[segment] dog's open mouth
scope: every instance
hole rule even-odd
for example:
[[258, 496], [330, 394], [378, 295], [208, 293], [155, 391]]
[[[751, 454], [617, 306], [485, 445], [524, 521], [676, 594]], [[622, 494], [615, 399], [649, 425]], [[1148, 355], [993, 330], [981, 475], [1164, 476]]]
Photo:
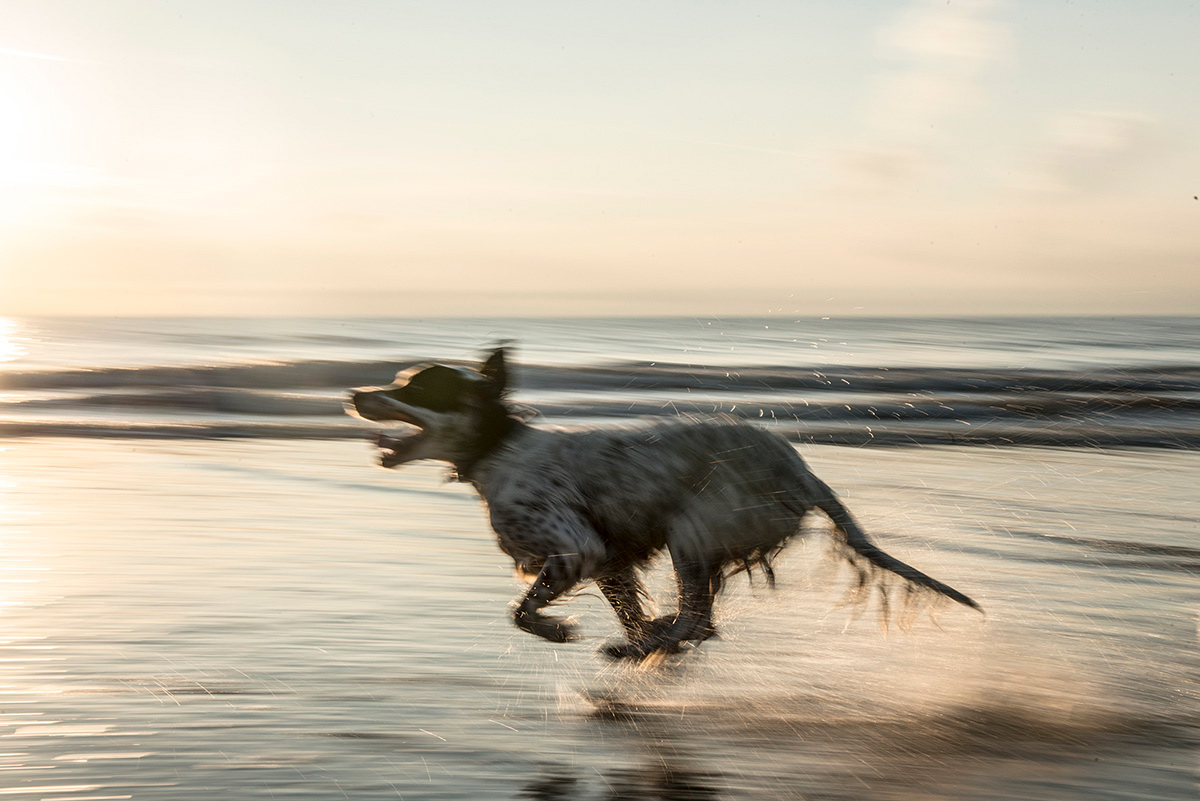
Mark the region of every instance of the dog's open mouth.
[[385, 467], [392, 467], [419, 457], [413, 454], [425, 435], [425, 422], [410, 411], [411, 407], [391, 397], [385, 391], [371, 390], [353, 391], [347, 406], [348, 411], [357, 416], [373, 422], [403, 424], [399, 430], [380, 431], [373, 436], [374, 441], [381, 451], [380, 462]]
[[392, 467], [409, 460], [411, 453], [424, 436], [424, 431], [420, 420], [397, 407], [397, 404], [388, 404], [385, 415], [380, 415], [377, 419], [381, 421], [385, 420], [405, 424], [399, 431], [382, 431], [377, 434], [376, 442], [381, 451], [381, 464], [385, 467]]
[[399, 408], [399, 404], [392, 402], [381, 403], [377, 396], [368, 395], [353, 404], [352, 408], [357, 415], [374, 422], [399, 423], [404, 425], [398, 430], [379, 431], [374, 436], [374, 441], [381, 451], [380, 462], [385, 467], [393, 467], [409, 460], [414, 449], [424, 436], [424, 431], [420, 421], [414, 416]]
[[380, 461], [383, 467], [393, 467], [408, 460], [408, 456], [423, 437], [425, 433], [413, 423], [411, 428], [407, 428], [400, 432], [379, 432], [376, 436], [375, 441], [381, 452]]

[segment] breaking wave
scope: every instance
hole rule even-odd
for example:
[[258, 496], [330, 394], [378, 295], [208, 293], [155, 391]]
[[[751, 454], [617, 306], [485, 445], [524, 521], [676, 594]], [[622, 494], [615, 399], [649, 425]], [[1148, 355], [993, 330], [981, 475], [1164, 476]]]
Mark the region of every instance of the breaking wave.
[[[798, 441], [858, 445], [934, 444], [1194, 448], [1200, 445], [1200, 367], [1147, 366], [1105, 370], [814, 367], [766, 366], [743, 367], [632, 362], [592, 366], [525, 365], [520, 368], [515, 398], [551, 421], [718, 414], [761, 421]], [[309, 360], [227, 365], [131, 367], [7, 372], [0, 374], [0, 436], [344, 438], [362, 435], [363, 425], [342, 415], [342, 399], [347, 387], [388, 383], [395, 372], [420, 361]]]

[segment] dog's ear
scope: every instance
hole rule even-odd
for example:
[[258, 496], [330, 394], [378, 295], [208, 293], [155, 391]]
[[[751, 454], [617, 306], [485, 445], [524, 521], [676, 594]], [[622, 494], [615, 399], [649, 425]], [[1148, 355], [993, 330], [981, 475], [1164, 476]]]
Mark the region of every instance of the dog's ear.
[[503, 347], [499, 347], [490, 355], [480, 368], [479, 372], [485, 380], [493, 397], [499, 398], [506, 392], [508, 384], [508, 373], [505, 354], [507, 350]]

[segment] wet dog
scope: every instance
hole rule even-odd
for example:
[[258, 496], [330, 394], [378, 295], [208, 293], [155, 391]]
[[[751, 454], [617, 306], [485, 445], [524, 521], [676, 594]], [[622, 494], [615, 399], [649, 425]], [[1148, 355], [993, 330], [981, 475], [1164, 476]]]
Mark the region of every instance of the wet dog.
[[[743, 570], [760, 569], [772, 581], [772, 559], [800, 530], [803, 517], [817, 509], [833, 521], [837, 553], [857, 569], [860, 585], [881, 586], [885, 620], [889, 585], [895, 578], [906, 591], [926, 591], [980, 610], [971, 598], [883, 552], [871, 543], [831, 489], [812, 473], [787, 440], [762, 428], [732, 419], [650, 421], [634, 425], [560, 428], [534, 427], [521, 420], [507, 401], [509, 378], [504, 349], [497, 349], [478, 370], [437, 364], [418, 366], [400, 373], [390, 387], [353, 390], [347, 410], [367, 420], [408, 424], [406, 433], [380, 435], [381, 462], [386, 468], [425, 458], [450, 462], [459, 480], [471, 483], [485, 501], [500, 546], [531, 584], [515, 608], [514, 621], [520, 629], [557, 643], [573, 639], [575, 627], [542, 611], [582, 581], [593, 579], [617, 615], [628, 640], [604, 649], [613, 658], [642, 659], [655, 652], [674, 652], [686, 643], [703, 641], [714, 634], [713, 603], [726, 577]], [[677, 613], [652, 620], [645, 611], [639, 569], [664, 548], [671, 557], [680, 592]]]

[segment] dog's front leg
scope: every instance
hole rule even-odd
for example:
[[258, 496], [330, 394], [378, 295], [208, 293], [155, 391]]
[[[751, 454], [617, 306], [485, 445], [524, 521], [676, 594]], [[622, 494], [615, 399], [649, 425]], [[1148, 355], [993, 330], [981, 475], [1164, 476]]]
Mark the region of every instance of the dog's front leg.
[[530, 588], [514, 610], [514, 623], [523, 630], [554, 642], [565, 642], [573, 637], [575, 628], [572, 624], [541, 614], [541, 610], [584, 579], [593, 576], [606, 555], [603, 542], [591, 527], [578, 516], [563, 510], [548, 511], [538, 508], [541, 503], [523, 498], [517, 498], [490, 505], [492, 524], [506, 553], [514, 554], [521, 572], [528, 574], [536, 567], [539, 571]]
[[568, 622], [541, 614], [540, 610], [577, 584], [581, 578], [579, 557], [574, 554], [549, 556], [533, 584], [514, 611], [514, 621], [520, 629], [553, 642], [566, 642], [576, 637], [576, 627]]

